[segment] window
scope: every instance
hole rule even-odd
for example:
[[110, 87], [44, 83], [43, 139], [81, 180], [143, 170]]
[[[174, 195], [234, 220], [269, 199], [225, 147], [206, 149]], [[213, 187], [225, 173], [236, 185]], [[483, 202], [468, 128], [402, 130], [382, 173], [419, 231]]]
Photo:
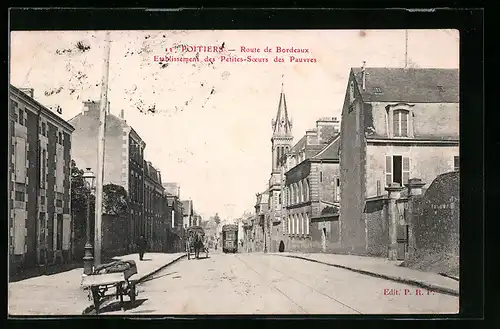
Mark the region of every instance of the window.
[[25, 193], [22, 191], [15, 191], [15, 201], [19, 201], [24, 202], [25, 200]]
[[305, 215], [305, 234], [308, 235], [309, 235], [309, 216], [307, 212]]
[[382, 93], [382, 91], [380, 87], [374, 87], [373, 90], [374, 93], [378, 94]]
[[61, 145], [63, 145], [63, 136], [62, 132], [58, 132], [58, 143]]
[[444, 92], [445, 90], [443, 86], [439, 85], [437, 87], [439, 92]]
[[19, 109], [19, 112], [18, 121], [20, 125], [24, 125], [25, 124], [24, 115], [24, 111], [21, 109]]
[[408, 137], [408, 122], [409, 112], [406, 110], [396, 110], [393, 114], [393, 132], [394, 136], [401, 137]]
[[40, 164], [41, 162], [40, 175], [40, 188], [44, 189], [45, 188], [46, 176], [46, 163], [47, 151], [44, 149], [42, 149], [41, 154], [41, 159]]
[[306, 201], [309, 201], [310, 199], [310, 190], [309, 179], [306, 179], [305, 189], [306, 195]]
[[386, 186], [388, 186], [392, 183], [398, 183], [402, 186], [408, 183], [409, 178], [410, 174], [410, 161], [409, 157], [404, 157], [397, 155], [393, 156], [386, 156]]
[[459, 162], [459, 156], [454, 156], [454, 171], [459, 171], [460, 167]]
[[320, 171], [320, 182], [323, 182], [323, 173], [324, 172]]
[[47, 123], [43, 122], [41, 124], [41, 133], [43, 136], [47, 136], [47, 129], [46, 124]]

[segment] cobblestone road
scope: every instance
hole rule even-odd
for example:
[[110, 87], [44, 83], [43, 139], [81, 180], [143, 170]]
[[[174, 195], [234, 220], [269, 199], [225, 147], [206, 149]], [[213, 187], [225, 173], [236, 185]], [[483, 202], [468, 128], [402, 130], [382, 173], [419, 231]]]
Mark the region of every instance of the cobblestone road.
[[219, 254], [210, 254], [209, 259], [189, 260], [185, 259], [167, 268], [139, 286], [139, 296], [134, 304], [128, 303], [124, 311], [119, 309], [117, 302], [101, 309], [101, 315], [136, 314], [385, 314], [438, 314], [458, 312], [459, 299], [453, 296], [429, 292], [423, 289], [355, 273], [351, 271], [297, 259], [260, 254]]

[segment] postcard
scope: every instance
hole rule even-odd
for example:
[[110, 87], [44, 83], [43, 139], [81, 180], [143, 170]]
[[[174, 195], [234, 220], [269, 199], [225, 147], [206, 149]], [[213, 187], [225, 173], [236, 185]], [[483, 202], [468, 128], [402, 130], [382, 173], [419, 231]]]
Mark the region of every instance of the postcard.
[[9, 315], [170, 315], [455, 314], [459, 312], [459, 172], [459, 32], [455, 30], [134, 30], [12, 31], [10, 35], [9, 151]]

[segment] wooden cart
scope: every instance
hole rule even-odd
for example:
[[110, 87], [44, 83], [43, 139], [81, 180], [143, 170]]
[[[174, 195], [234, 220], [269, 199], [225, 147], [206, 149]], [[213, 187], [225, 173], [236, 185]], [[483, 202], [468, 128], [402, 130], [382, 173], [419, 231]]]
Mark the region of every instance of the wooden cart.
[[[186, 242], [185, 240], [186, 247], [186, 251], [187, 259], [190, 260], [192, 254], [196, 254], [195, 245], [194, 246], [194, 241], [195, 240], [191, 239], [193, 235], [200, 232], [203, 238], [205, 237], [205, 233], [202, 227], [198, 226], [192, 226], [187, 228], [186, 233]], [[203, 244], [199, 250], [199, 252], [205, 252], [206, 254], [206, 258], [208, 258], [209, 257], [208, 252], [209, 254], [208, 246], [204, 244]]]
[[[99, 307], [106, 297], [113, 296], [120, 300], [120, 305], [123, 311], [124, 307], [123, 296], [127, 294], [131, 302], [135, 301], [137, 294], [134, 281], [129, 280], [131, 276], [137, 273], [137, 268], [133, 267], [123, 272], [89, 275], [84, 275], [82, 278], [82, 286], [87, 287], [91, 292], [96, 314], [99, 314]], [[115, 293], [106, 294], [107, 291], [116, 287]]]

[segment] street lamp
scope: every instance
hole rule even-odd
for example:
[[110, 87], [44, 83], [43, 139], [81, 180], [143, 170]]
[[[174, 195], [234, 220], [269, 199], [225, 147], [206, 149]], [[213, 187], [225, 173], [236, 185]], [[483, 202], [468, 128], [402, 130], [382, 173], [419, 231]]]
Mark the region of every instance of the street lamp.
[[84, 249], [85, 251], [83, 259], [84, 263], [84, 274], [90, 275], [92, 271], [92, 266], [94, 261], [93, 252], [93, 247], [91, 242], [90, 227], [90, 202], [91, 194], [94, 188], [95, 175], [91, 170], [91, 168], [87, 168], [87, 171], [83, 175], [86, 185], [90, 190], [87, 199], [87, 206], [86, 239], [86, 243]]

